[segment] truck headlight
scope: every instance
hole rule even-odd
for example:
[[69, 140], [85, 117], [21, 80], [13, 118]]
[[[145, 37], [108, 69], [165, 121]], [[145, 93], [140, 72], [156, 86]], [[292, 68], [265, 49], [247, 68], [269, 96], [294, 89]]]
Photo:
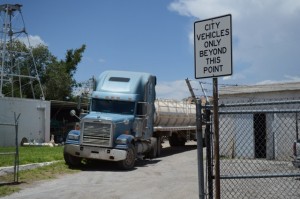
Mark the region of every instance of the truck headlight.
[[69, 140], [79, 140], [80, 136], [81, 135], [69, 134], [68, 137]]

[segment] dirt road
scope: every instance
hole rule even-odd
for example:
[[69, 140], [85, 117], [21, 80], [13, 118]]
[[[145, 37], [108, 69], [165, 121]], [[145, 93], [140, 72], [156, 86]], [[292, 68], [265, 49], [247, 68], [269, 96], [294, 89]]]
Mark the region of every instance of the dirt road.
[[32, 186], [10, 196], [4, 197], [6, 199], [46, 199], [53, 198], [92, 199], [96, 198], [103, 199], [139, 199], [143, 198], [148, 199], [163, 199], [167, 198], [178, 199], [188, 198], [189, 199], [198, 198], [198, 185], [197, 162], [197, 153], [196, 142], [189, 142], [186, 147], [170, 148], [166, 142], [163, 146], [162, 156], [158, 159], [138, 161], [134, 170], [128, 171], [120, 171], [114, 164], [108, 163], [99, 163], [91, 167], [84, 167], [81, 172], [75, 174], [62, 176], [58, 179], [36, 183]]

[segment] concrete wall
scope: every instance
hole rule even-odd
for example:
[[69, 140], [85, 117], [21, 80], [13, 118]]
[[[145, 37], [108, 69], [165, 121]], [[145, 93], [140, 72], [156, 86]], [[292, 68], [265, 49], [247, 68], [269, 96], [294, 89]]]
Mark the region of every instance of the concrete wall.
[[15, 120], [14, 115], [15, 112], [17, 117], [20, 113], [19, 121], [18, 130], [18, 144], [20, 144], [22, 139], [25, 138], [29, 141], [33, 141], [41, 143], [45, 142], [49, 142], [50, 138], [50, 102], [48, 101], [14, 98], [0, 98], [0, 141], [0, 146], [15, 146], [15, 127], [13, 126], [1, 125], [2, 124], [14, 124]]

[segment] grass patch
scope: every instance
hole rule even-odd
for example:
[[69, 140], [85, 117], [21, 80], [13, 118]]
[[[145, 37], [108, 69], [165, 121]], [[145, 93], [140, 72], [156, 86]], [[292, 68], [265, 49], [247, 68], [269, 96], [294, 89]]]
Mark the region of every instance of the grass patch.
[[[63, 160], [63, 146], [53, 147], [44, 147], [32, 146], [29, 146], [25, 147], [19, 147], [19, 164], [22, 165], [26, 164], [35, 163], [47, 162]], [[13, 166], [14, 164], [14, 155], [0, 155], [0, 167], [9, 166]], [[13, 147], [0, 147], [0, 153], [7, 152], [15, 152], [15, 148]]]
[[19, 185], [15, 185], [11, 184], [13, 185], [7, 185], [1, 186], [0, 184], [0, 197], [6, 196], [11, 194], [15, 192], [17, 192], [21, 189], [17, 186]]
[[[14, 183], [8, 184], [10, 183], [2, 184], [0, 183], [0, 197], [1, 197], [12, 194], [12, 193], [20, 191], [24, 185], [31, 184], [38, 181], [52, 179], [64, 174], [69, 174], [78, 172], [79, 170], [70, 169], [65, 163], [64, 161], [60, 161], [50, 165], [41, 167], [35, 169], [22, 171], [19, 172], [19, 183], [12, 184]], [[0, 176], [0, 182], [11, 182], [13, 181], [14, 177], [13, 172], [12, 174], [4, 175], [5, 176]]]
[[[18, 191], [22, 189], [25, 185], [33, 183], [37, 181], [51, 179], [55, 178], [60, 175], [71, 173], [78, 172], [78, 170], [70, 169], [65, 163], [63, 157], [63, 146], [52, 147], [25, 146], [27, 147], [19, 147], [19, 164], [21, 165], [33, 163], [50, 162], [55, 161], [59, 161], [50, 165], [41, 167], [35, 169], [22, 171], [19, 172], [19, 183], [12, 183], [14, 180], [14, 175], [13, 173], [1, 176], [0, 177], [0, 197], [6, 196]], [[14, 155], [0, 155], [0, 167], [10, 166], [14, 166]], [[0, 147], [0, 153], [7, 152], [15, 152], [15, 147]]]

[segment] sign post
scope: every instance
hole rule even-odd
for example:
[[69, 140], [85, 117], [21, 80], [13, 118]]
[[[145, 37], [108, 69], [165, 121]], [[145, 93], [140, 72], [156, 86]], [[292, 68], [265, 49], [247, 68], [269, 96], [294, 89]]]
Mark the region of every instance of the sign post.
[[[213, 77], [213, 104], [214, 126], [214, 146], [215, 168], [215, 186], [216, 194], [215, 198], [220, 199], [220, 171], [219, 148], [219, 128], [218, 105], [218, 81], [217, 77], [221, 76], [225, 76], [232, 75], [232, 25], [231, 14], [198, 21], [194, 23], [194, 48], [195, 70], [195, 79]], [[203, 179], [199, 179], [199, 190], [200, 194], [204, 188], [200, 187], [200, 183]], [[203, 167], [203, 165], [198, 165], [198, 173], [200, 171], [199, 167]]]

